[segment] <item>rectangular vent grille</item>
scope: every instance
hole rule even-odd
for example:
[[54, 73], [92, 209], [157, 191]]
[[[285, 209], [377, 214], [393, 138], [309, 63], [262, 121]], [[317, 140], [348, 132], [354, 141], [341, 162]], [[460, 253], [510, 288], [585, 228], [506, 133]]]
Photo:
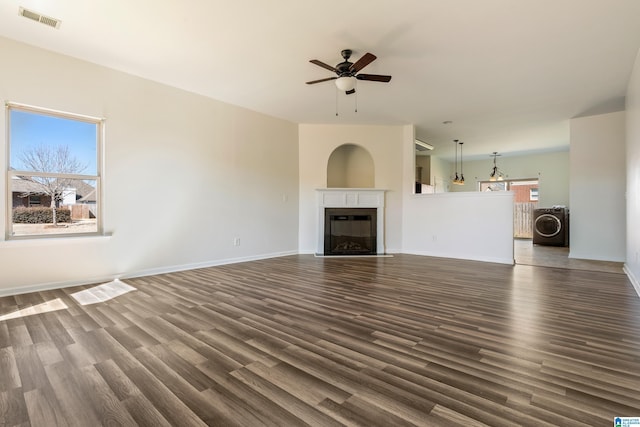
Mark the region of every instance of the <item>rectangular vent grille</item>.
[[418, 151], [429, 151], [434, 149], [434, 146], [421, 140], [415, 139], [415, 149]]
[[20, 7], [19, 10], [19, 15], [37, 22], [41, 23], [50, 27], [58, 29], [61, 25], [61, 21], [57, 19], [42, 15], [36, 12]]

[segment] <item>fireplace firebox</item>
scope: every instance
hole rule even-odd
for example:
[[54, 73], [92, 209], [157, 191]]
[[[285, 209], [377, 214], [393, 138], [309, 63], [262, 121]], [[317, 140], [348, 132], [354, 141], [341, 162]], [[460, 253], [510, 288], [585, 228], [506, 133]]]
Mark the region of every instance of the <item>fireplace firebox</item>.
[[373, 255], [377, 254], [377, 209], [373, 208], [325, 208], [324, 247], [324, 255]]

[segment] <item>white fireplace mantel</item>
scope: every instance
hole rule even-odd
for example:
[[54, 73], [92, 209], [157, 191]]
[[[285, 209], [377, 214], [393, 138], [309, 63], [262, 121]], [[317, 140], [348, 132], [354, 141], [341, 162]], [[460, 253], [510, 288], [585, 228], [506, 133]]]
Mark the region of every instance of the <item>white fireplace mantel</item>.
[[324, 242], [325, 208], [376, 208], [377, 225], [376, 234], [377, 244], [376, 251], [379, 256], [385, 254], [384, 237], [384, 218], [385, 190], [381, 189], [363, 188], [326, 188], [324, 189], [316, 189], [318, 210], [317, 215], [318, 232], [317, 235], [317, 254], [324, 254]]

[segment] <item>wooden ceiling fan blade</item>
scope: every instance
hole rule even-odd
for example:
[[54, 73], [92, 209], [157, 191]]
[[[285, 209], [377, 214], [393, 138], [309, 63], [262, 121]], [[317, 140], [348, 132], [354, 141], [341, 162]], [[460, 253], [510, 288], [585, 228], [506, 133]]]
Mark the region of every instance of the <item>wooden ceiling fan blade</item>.
[[391, 80], [392, 76], [385, 75], [369, 74], [359, 74], [355, 76], [358, 80], [364, 80], [382, 82], [388, 82]]
[[356, 73], [372, 62], [377, 58], [376, 56], [370, 53], [366, 53], [366, 54], [353, 64], [351, 66], [349, 69], [350, 72], [356, 72]]
[[326, 69], [337, 73], [337, 71], [334, 67], [315, 59], [308, 62], [310, 62], [321, 67]]
[[330, 78], [326, 78], [312, 81], [306, 82], [306, 84], [314, 84], [337, 79], [337, 77], [328, 77]]

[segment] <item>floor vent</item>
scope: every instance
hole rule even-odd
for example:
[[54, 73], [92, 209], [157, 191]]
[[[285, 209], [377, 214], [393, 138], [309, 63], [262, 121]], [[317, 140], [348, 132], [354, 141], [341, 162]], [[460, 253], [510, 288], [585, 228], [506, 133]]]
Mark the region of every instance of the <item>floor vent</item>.
[[61, 26], [61, 21], [57, 19], [45, 16], [33, 11], [20, 7], [19, 10], [19, 15], [32, 20], [57, 29]]

